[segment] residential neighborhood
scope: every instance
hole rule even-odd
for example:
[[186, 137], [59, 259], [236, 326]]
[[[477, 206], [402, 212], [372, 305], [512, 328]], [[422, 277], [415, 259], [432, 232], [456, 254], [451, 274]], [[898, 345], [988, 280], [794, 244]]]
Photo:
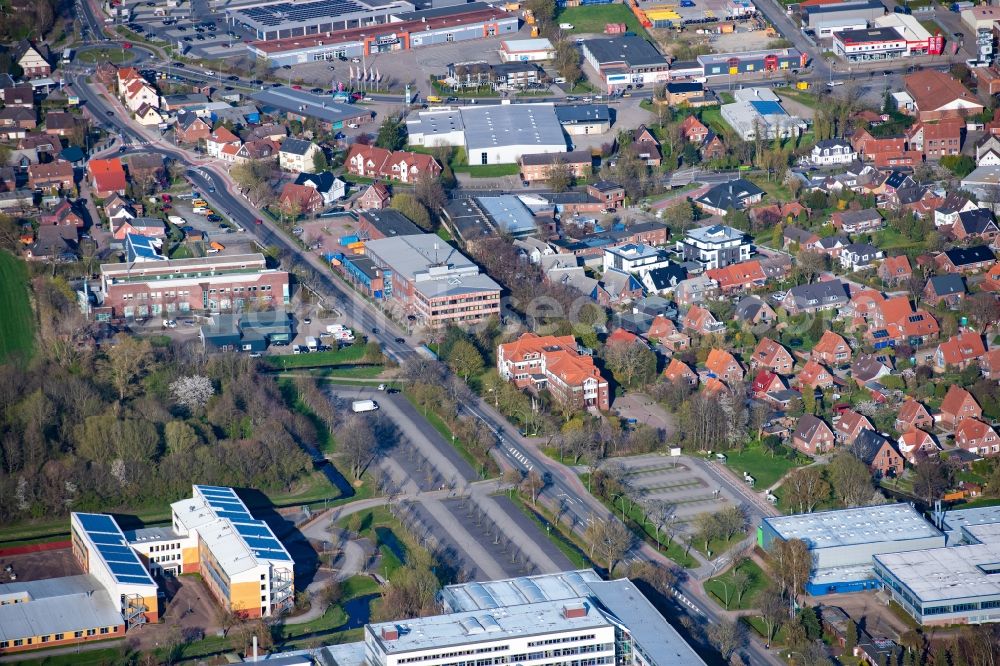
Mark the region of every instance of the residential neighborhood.
[[0, 657], [57, 663], [274, 663], [361, 666], [414, 663], [810, 666], [993, 666], [1000, 633], [1000, 68], [995, 62], [1000, 11], [988, 4], [877, 0], [765, 0], [428, 2], [306, 1], [14, 2], [0, 12], [0, 495]]

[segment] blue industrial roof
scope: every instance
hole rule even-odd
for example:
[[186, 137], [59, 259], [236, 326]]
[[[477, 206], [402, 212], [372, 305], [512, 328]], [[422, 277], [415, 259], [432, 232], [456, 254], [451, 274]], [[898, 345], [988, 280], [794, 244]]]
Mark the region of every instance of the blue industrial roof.
[[749, 102], [758, 113], [762, 115], [785, 115], [786, 113], [779, 102], [763, 100]]

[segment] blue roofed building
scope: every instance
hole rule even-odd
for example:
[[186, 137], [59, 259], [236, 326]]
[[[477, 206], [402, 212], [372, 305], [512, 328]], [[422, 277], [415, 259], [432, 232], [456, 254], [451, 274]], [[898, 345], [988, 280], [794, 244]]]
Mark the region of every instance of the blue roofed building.
[[162, 254], [162, 239], [136, 234], [126, 234], [125, 241], [126, 262], [131, 263], [154, 262], [167, 260], [167, 257]]

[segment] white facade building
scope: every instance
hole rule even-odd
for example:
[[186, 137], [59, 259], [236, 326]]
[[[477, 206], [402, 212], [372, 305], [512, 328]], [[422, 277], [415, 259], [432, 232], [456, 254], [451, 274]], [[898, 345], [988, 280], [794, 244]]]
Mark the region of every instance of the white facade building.
[[657, 248], [642, 244], [629, 243], [624, 245], [604, 249], [603, 268], [604, 272], [611, 270], [616, 270], [627, 273], [637, 273], [641, 275], [655, 269], [668, 266], [670, 262], [666, 252]]
[[808, 163], [818, 166], [828, 166], [833, 165], [848, 164], [857, 159], [858, 154], [853, 148], [850, 143], [842, 139], [829, 139], [818, 142], [807, 159]]
[[406, 119], [410, 145], [424, 146], [461, 146], [465, 148], [470, 166], [493, 164], [515, 164], [523, 154], [567, 153], [567, 140], [552, 103], [508, 104], [506, 99], [501, 105], [488, 105], [456, 108], [444, 107], [421, 112]]

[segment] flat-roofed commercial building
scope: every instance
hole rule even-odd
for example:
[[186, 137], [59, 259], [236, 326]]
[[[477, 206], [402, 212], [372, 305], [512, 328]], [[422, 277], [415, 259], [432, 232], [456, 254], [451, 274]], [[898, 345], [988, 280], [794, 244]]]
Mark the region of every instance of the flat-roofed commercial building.
[[875, 555], [875, 574], [896, 602], [919, 623], [925, 626], [1000, 622], [1000, 524], [989, 524], [961, 528], [968, 545], [908, 552]]
[[60, 578], [0, 584], [0, 655], [124, 637], [126, 633], [126, 627], [118, 600], [114, 600], [95, 575], [85, 574]]
[[734, 75], [766, 71], [781, 71], [798, 69], [805, 67], [808, 62], [808, 55], [793, 48], [700, 55], [696, 59], [703, 69], [703, 76]]
[[885, 6], [877, 0], [846, 0], [842, 2], [814, 5], [805, 8], [804, 21], [818, 38], [827, 38], [837, 30], [852, 29], [859, 29], [867, 27], [868, 23], [885, 14], [886, 10]]
[[[518, 14], [480, 2], [472, 2], [464, 5], [406, 12], [390, 11], [388, 20], [377, 24], [331, 29], [299, 36], [268, 37], [248, 44], [247, 48], [254, 57], [267, 60], [274, 67], [308, 62], [358, 57], [448, 43], [480, 39], [516, 33], [519, 26]], [[265, 31], [269, 35], [286, 30], [280, 26]], [[328, 18], [320, 17], [317, 21], [328, 22]]]
[[278, 615], [292, 608], [294, 604], [294, 564], [293, 559], [265, 522], [253, 518], [246, 506], [230, 487], [194, 485], [192, 497], [171, 504], [172, 523], [171, 528], [178, 541], [168, 534], [162, 543], [181, 543], [180, 571], [184, 573], [200, 573], [206, 585], [217, 601], [227, 609], [247, 617], [268, 617]]
[[813, 561], [813, 569], [806, 591], [814, 595], [856, 591], [878, 587], [879, 583], [873, 568], [873, 556], [881, 554], [920, 551], [945, 546], [945, 536], [908, 504], [891, 504], [795, 515], [765, 518], [759, 527], [757, 537], [758, 545], [767, 550], [777, 540], [800, 539], [808, 545]]
[[286, 305], [291, 301], [288, 272], [267, 268], [264, 256], [258, 253], [242, 255], [218, 255], [201, 258], [184, 259], [137, 263], [105, 264], [101, 266], [101, 293], [104, 307], [109, 308], [115, 317], [142, 317], [196, 311], [224, 311], [241, 310], [247, 307], [272, 307]]
[[365, 245], [366, 253], [383, 274], [385, 299], [394, 299], [409, 313], [428, 325], [473, 323], [500, 313], [500, 285], [479, 270], [477, 265], [434, 234], [415, 234], [367, 241]]
[[885, 27], [883, 28], [868, 28], [857, 30], [853, 29], [834, 32], [832, 38], [835, 53], [840, 56], [852, 62], [863, 62], [893, 59], [905, 56], [908, 50], [907, 41], [895, 27]]
[[380, 3], [370, 3], [359, 0], [315, 0], [303, 2], [274, 2], [236, 8], [226, 10], [225, 17], [228, 25], [239, 25], [253, 32], [258, 40], [272, 40], [321, 34], [373, 24], [387, 24], [393, 14], [412, 11], [414, 7], [412, 3], [404, 1], [396, 1]]
[[593, 68], [600, 78], [600, 82], [608, 92], [634, 88], [638, 84], [646, 85], [669, 81], [669, 65], [667, 59], [649, 42], [638, 36], [631, 35], [622, 37], [589, 39], [584, 41], [582, 47], [584, 58]]
[[547, 39], [541, 38], [534, 39], [510, 40], [501, 41], [500, 55], [502, 62], [530, 62], [551, 60], [554, 56], [554, 49], [552, 43]]
[[524, 155], [567, 152], [567, 142], [553, 103], [503, 103], [499, 105], [468, 106], [457, 108], [444, 107], [410, 115], [406, 121], [410, 145], [426, 146], [465, 146], [469, 165], [514, 164]]

